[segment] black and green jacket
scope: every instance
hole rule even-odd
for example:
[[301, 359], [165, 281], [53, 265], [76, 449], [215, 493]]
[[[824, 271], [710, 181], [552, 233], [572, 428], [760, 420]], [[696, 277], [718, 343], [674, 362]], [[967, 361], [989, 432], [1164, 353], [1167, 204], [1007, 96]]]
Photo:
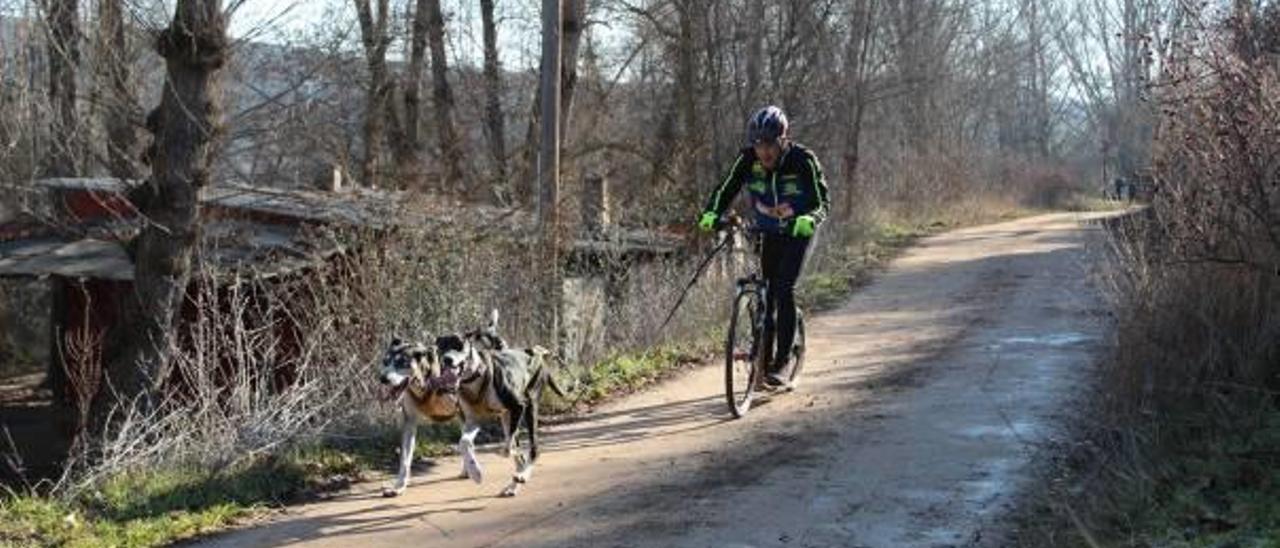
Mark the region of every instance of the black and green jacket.
[[757, 159], [753, 148], [747, 147], [741, 150], [728, 174], [712, 194], [705, 210], [721, 216], [745, 183], [752, 198], [752, 206], [756, 213], [756, 224], [761, 231], [772, 233], [785, 233], [793, 219], [800, 215], [811, 215], [819, 225], [826, 219], [829, 207], [828, 192], [821, 166], [814, 154], [802, 145], [793, 143], [779, 160], [775, 170], [768, 172]]

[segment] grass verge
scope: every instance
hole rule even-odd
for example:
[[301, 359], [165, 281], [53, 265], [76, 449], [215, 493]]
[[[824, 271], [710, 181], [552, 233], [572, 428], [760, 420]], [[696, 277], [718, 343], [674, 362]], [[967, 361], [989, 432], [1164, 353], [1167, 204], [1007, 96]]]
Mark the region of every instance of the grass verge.
[[[165, 545], [228, 527], [233, 522], [285, 504], [299, 502], [345, 487], [395, 459], [399, 433], [389, 426], [371, 428], [372, 433], [311, 444], [281, 454], [218, 472], [183, 466], [130, 472], [110, 479], [95, 489], [70, 500], [15, 492], [0, 497], [0, 546], [140, 547]], [[458, 434], [458, 425], [431, 425], [419, 436], [417, 454], [428, 457], [448, 454]]]
[[1118, 458], [1120, 451], [1100, 449], [1104, 435], [1094, 431], [1078, 437], [1088, 440], [1063, 448], [1013, 515], [1017, 547], [1061, 547], [1128, 546], [1184, 548], [1233, 547], [1280, 547], [1280, 448], [1280, 412], [1271, 411], [1261, 420], [1234, 421], [1230, 426], [1217, 419], [1214, 425], [1193, 423], [1206, 421], [1193, 419], [1174, 428], [1193, 428], [1206, 433], [1194, 441], [1185, 441], [1177, 447], [1147, 448], [1143, 455]]

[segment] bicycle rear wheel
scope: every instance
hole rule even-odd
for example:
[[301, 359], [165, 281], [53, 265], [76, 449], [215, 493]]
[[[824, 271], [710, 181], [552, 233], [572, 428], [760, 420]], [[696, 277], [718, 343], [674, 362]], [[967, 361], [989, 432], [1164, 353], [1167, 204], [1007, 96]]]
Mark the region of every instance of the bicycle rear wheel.
[[726, 340], [725, 355], [725, 383], [727, 403], [734, 418], [742, 418], [750, 408], [753, 394], [759, 372], [757, 354], [759, 353], [755, 317], [760, 310], [758, 295], [751, 291], [741, 291], [734, 299]]

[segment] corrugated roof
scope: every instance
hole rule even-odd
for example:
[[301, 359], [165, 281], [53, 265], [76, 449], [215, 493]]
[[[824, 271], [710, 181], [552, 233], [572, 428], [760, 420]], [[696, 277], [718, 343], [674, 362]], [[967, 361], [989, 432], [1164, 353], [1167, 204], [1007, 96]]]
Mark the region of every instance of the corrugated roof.
[[89, 238], [70, 241], [47, 237], [25, 239], [0, 243], [0, 276], [39, 276], [54, 275], [77, 278], [81, 277], [123, 281], [133, 280], [134, 266], [120, 243]]
[[[482, 233], [500, 234], [521, 241], [538, 238], [537, 217], [526, 211], [421, 198], [412, 199], [407, 193], [359, 189], [336, 192], [264, 189], [255, 187], [218, 185], [202, 189], [201, 200], [208, 215], [202, 225], [205, 263], [220, 271], [252, 272], [256, 277], [270, 277], [312, 266], [344, 249], [335, 241], [306, 235], [307, 223], [367, 228], [412, 227], [429, 229], [446, 226]], [[54, 275], [131, 281], [134, 268], [118, 239], [126, 239], [137, 233], [138, 220], [116, 219], [82, 224], [75, 238], [47, 234], [10, 233], [11, 242], [0, 236], [0, 276], [35, 276]], [[593, 254], [670, 253], [679, 249], [679, 238], [662, 232], [609, 226], [600, 233], [573, 241], [574, 252]], [[48, 189], [120, 192], [132, 184], [111, 178], [83, 179], [44, 179], [36, 183]]]
[[115, 178], [104, 177], [102, 178], [48, 178], [36, 180], [35, 185], [46, 189], [69, 190], [86, 190], [104, 192], [120, 193], [140, 183], [138, 181], [126, 180]]
[[[239, 221], [214, 221], [203, 226], [204, 244], [203, 256], [207, 264], [219, 272], [246, 272], [258, 278], [277, 276], [313, 266], [344, 249], [339, 243], [305, 236], [300, 227]], [[120, 242], [93, 238], [68, 238], [52, 234], [0, 242], [0, 276], [58, 276], [126, 281], [133, 280], [134, 266]]]
[[204, 206], [246, 212], [253, 212], [286, 217], [306, 221], [368, 227], [384, 227], [400, 223], [404, 209], [403, 205], [404, 195], [400, 193], [355, 189], [339, 192], [267, 189], [247, 186], [218, 185], [204, 188], [200, 199]]

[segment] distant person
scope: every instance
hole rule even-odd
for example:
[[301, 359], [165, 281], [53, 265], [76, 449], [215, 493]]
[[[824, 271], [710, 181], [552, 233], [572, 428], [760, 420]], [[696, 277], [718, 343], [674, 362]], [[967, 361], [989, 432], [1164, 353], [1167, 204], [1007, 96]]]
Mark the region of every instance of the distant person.
[[785, 386], [788, 378], [797, 320], [794, 291], [811, 238], [828, 213], [828, 193], [820, 163], [812, 151], [791, 140], [787, 116], [777, 106], [768, 106], [750, 116], [747, 126], [747, 146], [741, 149], [725, 179], [716, 187], [699, 219], [698, 226], [704, 231], [711, 231], [745, 183], [755, 210], [755, 224], [764, 234], [760, 271], [769, 284], [763, 352], [775, 352], [766, 372], [765, 382], [772, 386]]
[[1117, 177], [1114, 181], [1114, 194], [1115, 200], [1120, 201], [1124, 199], [1125, 193], [1125, 189], [1126, 185], [1125, 180], [1121, 177]]

